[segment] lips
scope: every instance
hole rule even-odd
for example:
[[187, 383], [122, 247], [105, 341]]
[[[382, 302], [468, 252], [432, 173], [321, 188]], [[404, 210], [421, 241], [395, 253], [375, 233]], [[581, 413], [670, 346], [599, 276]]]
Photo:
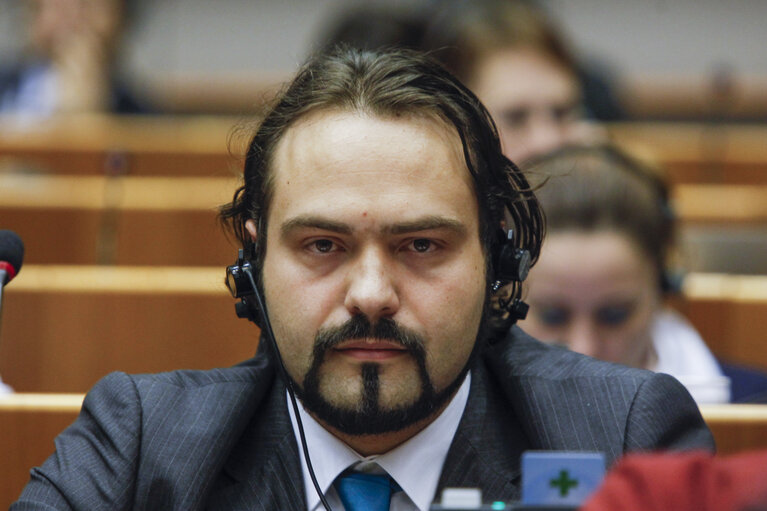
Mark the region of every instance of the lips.
[[345, 342], [336, 347], [335, 351], [347, 356], [357, 359], [364, 360], [383, 360], [400, 356], [407, 353], [407, 349], [397, 342], [377, 339], [363, 339]]

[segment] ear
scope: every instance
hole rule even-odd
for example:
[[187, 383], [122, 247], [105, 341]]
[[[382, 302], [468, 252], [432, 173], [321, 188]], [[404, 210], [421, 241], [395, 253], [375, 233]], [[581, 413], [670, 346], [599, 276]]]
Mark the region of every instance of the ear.
[[246, 230], [247, 230], [250, 236], [253, 243], [255, 243], [257, 238], [257, 229], [255, 221], [251, 219], [248, 219], [245, 223]]

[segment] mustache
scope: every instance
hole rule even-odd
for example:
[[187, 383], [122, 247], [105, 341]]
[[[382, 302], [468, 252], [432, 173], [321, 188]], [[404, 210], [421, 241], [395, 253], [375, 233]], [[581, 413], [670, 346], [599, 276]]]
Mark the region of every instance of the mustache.
[[322, 329], [317, 334], [315, 338], [314, 351], [315, 360], [321, 360], [325, 352], [345, 341], [364, 338], [389, 341], [393, 341], [401, 345], [407, 350], [417, 354], [425, 355], [425, 342], [422, 336], [410, 329], [398, 324], [390, 318], [379, 319], [374, 326], [365, 315], [356, 315], [341, 325]]

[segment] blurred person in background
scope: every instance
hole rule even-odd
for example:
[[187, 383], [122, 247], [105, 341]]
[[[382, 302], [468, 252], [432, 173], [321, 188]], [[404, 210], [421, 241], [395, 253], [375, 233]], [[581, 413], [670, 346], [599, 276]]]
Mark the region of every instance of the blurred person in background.
[[27, 30], [26, 52], [18, 62], [6, 69], [0, 69], [0, 113], [37, 117], [47, 117], [55, 114], [100, 112], [139, 113], [147, 110], [118, 78], [116, 71], [116, 58], [126, 24], [131, 0], [28, 0], [24, 5], [24, 14]]
[[403, 48], [417, 51], [422, 43], [423, 32], [425, 25], [425, 10], [418, 8], [408, 8], [398, 5], [373, 4], [351, 6], [336, 13], [327, 21], [318, 41], [319, 51], [324, 52], [331, 51], [337, 44], [367, 50], [376, 50], [386, 48]]
[[[601, 118], [612, 119], [619, 116], [619, 108], [605, 84], [593, 75], [582, 73], [558, 31], [540, 10], [522, 0], [453, 0], [435, 3], [424, 33], [422, 47], [436, 57], [480, 98], [492, 115], [500, 131], [505, 155], [519, 165], [532, 157], [548, 152], [569, 143], [597, 141], [604, 139], [602, 129], [584, 119], [589, 112], [584, 107], [584, 91], [595, 91], [591, 110], [598, 111]], [[587, 77], [588, 87], [584, 87], [582, 77]]]
[[529, 272], [527, 301], [530, 305], [529, 317], [519, 324], [528, 333], [542, 340], [561, 343], [571, 349], [597, 358], [673, 375], [685, 385], [699, 404], [758, 400], [757, 393], [767, 390], [767, 376], [761, 373], [720, 363], [709, 350], [698, 332], [681, 316], [664, 305], [664, 297], [674, 286], [667, 270], [667, 264], [674, 240], [675, 221], [668, 199], [667, 188], [656, 172], [612, 146], [575, 146], [562, 149], [533, 162], [530, 172], [532, 179], [545, 180], [537, 192], [547, 218], [547, 235], [538, 264]]

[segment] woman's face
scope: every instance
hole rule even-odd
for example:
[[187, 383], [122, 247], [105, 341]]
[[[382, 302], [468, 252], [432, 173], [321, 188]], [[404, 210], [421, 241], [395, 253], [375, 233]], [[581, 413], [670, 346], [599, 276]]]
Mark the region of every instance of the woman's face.
[[545, 241], [539, 261], [531, 271], [527, 283], [528, 292], [526, 299], [530, 306], [528, 318], [519, 324], [525, 331], [542, 341], [560, 343], [574, 350], [594, 357], [635, 367], [647, 368], [656, 363], [650, 333], [653, 318], [661, 303], [657, 272], [649, 258], [626, 236], [612, 231], [583, 232], [578, 230], [551, 233]]
[[533, 156], [544, 154], [578, 138], [580, 95], [579, 86], [575, 77], [570, 71], [550, 57], [532, 48], [510, 48], [496, 51], [479, 60], [468, 85], [489, 110], [499, 129], [505, 155], [516, 163], [521, 163]]

